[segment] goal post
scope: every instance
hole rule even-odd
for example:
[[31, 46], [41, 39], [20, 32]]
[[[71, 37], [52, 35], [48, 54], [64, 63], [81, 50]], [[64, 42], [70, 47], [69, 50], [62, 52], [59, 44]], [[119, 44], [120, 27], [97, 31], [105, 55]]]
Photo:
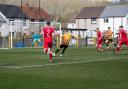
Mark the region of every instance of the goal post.
[[59, 34], [59, 38], [58, 36], [57, 39], [56, 46], [59, 47], [60, 43], [61, 45], [62, 40], [61, 36], [62, 38], [62, 30], [61, 23], [55, 23], [55, 28], [60, 35]]

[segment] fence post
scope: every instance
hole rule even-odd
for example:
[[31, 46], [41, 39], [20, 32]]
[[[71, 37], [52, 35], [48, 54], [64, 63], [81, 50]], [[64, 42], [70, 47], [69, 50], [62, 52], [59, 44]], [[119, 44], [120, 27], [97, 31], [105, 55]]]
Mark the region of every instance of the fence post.
[[86, 41], [86, 46], [88, 46], [88, 37], [87, 35], [85, 39]]
[[11, 40], [9, 35], [8, 38], [8, 47], [11, 48], [11, 41], [10, 43]]
[[56, 42], [56, 47], [59, 47], [60, 41], [58, 36], [57, 35]]
[[79, 45], [79, 37], [77, 35], [76, 40], [76, 47], [80, 46]]

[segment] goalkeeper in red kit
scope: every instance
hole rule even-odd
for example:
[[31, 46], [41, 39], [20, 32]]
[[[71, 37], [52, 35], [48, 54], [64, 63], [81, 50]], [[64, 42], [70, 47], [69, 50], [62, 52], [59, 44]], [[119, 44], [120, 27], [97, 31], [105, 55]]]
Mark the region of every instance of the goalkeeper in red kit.
[[127, 31], [122, 27], [124, 26], [120, 26], [119, 28], [118, 39], [118, 45], [116, 49], [116, 53], [120, 53], [119, 52], [123, 44], [125, 44], [128, 48], [128, 36]]

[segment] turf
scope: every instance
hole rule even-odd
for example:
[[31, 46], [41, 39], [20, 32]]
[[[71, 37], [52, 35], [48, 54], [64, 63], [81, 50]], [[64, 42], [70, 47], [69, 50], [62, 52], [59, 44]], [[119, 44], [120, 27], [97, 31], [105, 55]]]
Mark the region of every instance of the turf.
[[[114, 54], [112, 50], [107, 50], [103, 52], [96, 52], [94, 47], [80, 47], [78, 48], [70, 48], [68, 49], [63, 57], [59, 57], [59, 56], [53, 58], [54, 62], [53, 63], [49, 63], [48, 59], [48, 55], [45, 55], [42, 50], [43, 49], [3, 49], [5, 50], [0, 49], [0, 89], [127, 89], [128, 87], [128, 76], [128, 54], [127, 49], [122, 50], [120, 54], [116, 55]], [[18, 68], [10, 68], [12, 67], [20, 67]], [[26, 66], [31, 66], [29, 67], [24, 67]], [[35, 66], [35, 65], [39, 65], [40, 66]]]

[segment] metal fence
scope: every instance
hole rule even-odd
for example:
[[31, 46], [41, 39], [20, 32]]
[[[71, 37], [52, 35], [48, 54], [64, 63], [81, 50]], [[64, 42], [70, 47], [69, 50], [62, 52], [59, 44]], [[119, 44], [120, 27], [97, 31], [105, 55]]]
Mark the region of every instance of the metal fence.
[[[39, 48], [43, 46], [43, 39], [39, 40], [41, 41], [36, 43], [38, 44], [36, 46], [34, 45], [33, 47], [33, 39], [30, 35], [29, 37], [12, 37], [12, 48], [28, 48], [35, 47]], [[78, 39], [71, 39], [70, 44], [70, 46], [75, 46], [73, 47], [78, 46], [76, 47], [83, 46], [94, 45], [95, 43], [95, 39], [93, 38], [82, 38], [80, 39], [76, 40]], [[0, 48], [11, 48], [11, 37], [9, 36], [7, 37], [0, 37]], [[54, 38], [53, 42], [53, 46], [57, 46], [59, 44], [59, 40], [57, 43], [57, 38]], [[77, 42], [78, 41], [78, 44]]]
[[[41, 29], [41, 27], [45, 26], [46, 22], [26, 22], [16, 21], [12, 21], [7, 25], [10, 25], [6, 27], [10, 27], [5, 29], [9, 29], [8, 32], [7, 32], [3, 32], [7, 34], [8, 33], [8, 35], [6, 36], [0, 36], [0, 48], [16, 48], [31, 47], [33, 46], [33, 40], [32, 36], [35, 32], [40, 33]], [[72, 46], [78, 46], [76, 47], [81, 46], [93, 45], [95, 44], [94, 39], [95, 38], [89, 38], [85, 37], [87, 38], [71, 39], [70, 44]], [[61, 29], [61, 24], [59, 23], [52, 23], [52, 25], [54, 25], [57, 30], [60, 31], [61, 35], [62, 34]], [[60, 37], [58, 41], [57, 38], [54, 38], [53, 43], [54, 46], [58, 46], [59, 43], [60, 45], [61, 39]], [[40, 42], [37, 42], [36, 47], [42, 47], [43, 45], [43, 39], [40, 39]]]

